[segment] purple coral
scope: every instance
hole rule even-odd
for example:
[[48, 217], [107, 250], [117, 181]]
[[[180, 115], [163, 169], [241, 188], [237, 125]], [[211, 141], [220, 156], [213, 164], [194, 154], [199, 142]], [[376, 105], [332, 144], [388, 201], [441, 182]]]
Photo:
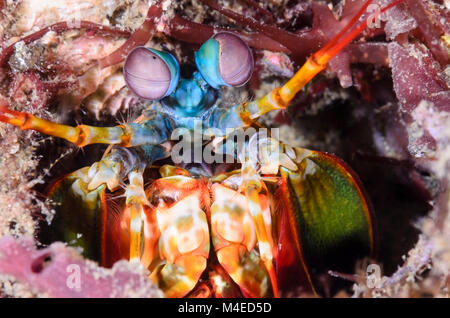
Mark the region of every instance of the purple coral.
[[34, 290], [50, 297], [61, 298], [79, 298], [134, 297], [163, 297], [163, 295], [142, 272], [125, 261], [118, 262], [110, 269], [99, 268], [94, 262], [83, 259], [73, 248], [68, 248], [62, 243], [55, 243], [44, 249], [37, 250], [33, 239], [27, 238], [17, 240], [10, 236], [0, 238], [0, 274], [6, 274], [27, 285]]

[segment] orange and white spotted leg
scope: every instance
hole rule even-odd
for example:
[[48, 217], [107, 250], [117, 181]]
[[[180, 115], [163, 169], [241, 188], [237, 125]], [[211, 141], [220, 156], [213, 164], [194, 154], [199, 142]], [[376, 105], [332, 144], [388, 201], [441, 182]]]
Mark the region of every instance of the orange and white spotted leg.
[[128, 174], [129, 184], [125, 190], [126, 202], [126, 214], [129, 215], [130, 221], [129, 225], [130, 241], [129, 260], [132, 262], [140, 262], [142, 254], [141, 249], [142, 245], [143, 221], [145, 219], [144, 206], [149, 206], [144, 189], [143, 177], [142, 172], [133, 171]]
[[[257, 230], [250, 211], [248, 207], [249, 203], [246, 197], [237, 191], [217, 183], [212, 186], [213, 198], [214, 202], [211, 207], [211, 226], [213, 242], [219, 262], [247, 296], [256, 297], [262, 297], [270, 294], [270, 287], [272, 284], [273, 295], [277, 296], [276, 282], [271, 280], [270, 274], [266, 268], [265, 263], [256, 249], [257, 237]], [[270, 210], [265, 196], [260, 195], [261, 202], [266, 203], [261, 213], [264, 223], [268, 225], [265, 229], [265, 233], [270, 227]], [[268, 238], [269, 244], [272, 244], [272, 240]]]
[[[248, 207], [255, 227], [260, 257], [270, 277], [273, 289], [274, 297], [279, 297], [278, 285], [277, 284], [275, 270], [273, 263], [276, 249], [275, 250], [274, 241], [272, 237], [272, 227], [270, 209], [266, 200], [261, 200], [266, 197], [259, 194], [263, 190], [264, 184], [251, 161], [247, 161], [242, 166], [241, 174], [242, 176], [241, 191], [244, 193], [248, 203]], [[264, 210], [268, 210], [268, 214], [264, 215]]]
[[[205, 212], [202, 209], [200, 196], [198, 192], [193, 192], [170, 206], [161, 201], [155, 210], [157, 221], [161, 235], [159, 239], [159, 249], [160, 265], [152, 271], [151, 277], [165, 293], [167, 297], [183, 297], [194, 288], [206, 267], [210, 248], [208, 223]], [[173, 179], [186, 179], [187, 178], [178, 176]]]

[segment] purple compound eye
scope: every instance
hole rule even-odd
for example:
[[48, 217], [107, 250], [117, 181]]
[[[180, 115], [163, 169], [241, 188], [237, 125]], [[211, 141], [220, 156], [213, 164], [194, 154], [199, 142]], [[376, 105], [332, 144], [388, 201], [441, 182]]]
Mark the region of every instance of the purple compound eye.
[[229, 32], [221, 32], [216, 34], [205, 42], [195, 54], [196, 65], [202, 76], [211, 86], [217, 89], [222, 86], [231, 86], [236, 87], [243, 86], [251, 77], [254, 66], [253, 56], [251, 50], [243, 40], [238, 36]]
[[143, 47], [137, 47], [130, 52], [124, 64], [124, 78], [128, 87], [133, 93], [141, 98], [149, 100], [158, 100], [172, 93], [178, 83], [179, 77], [179, 68], [178, 63], [174, 57], [169, 53]]
[[229, 85], [237, 87], [243, 85], [249, 81], [253, 71], [254, 65], [252, 52], [245, 42], [239, 36], [226, 32], [221, 32], [212, 37], [219, 42], [219, 54], [218, 58], [219, 62], [219, 72], [224, 82]]

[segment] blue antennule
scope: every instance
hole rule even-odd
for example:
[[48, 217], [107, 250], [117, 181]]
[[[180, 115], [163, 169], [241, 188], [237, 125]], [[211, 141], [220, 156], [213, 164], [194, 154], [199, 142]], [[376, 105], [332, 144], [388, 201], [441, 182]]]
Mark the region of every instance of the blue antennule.
[[182, 79], [176, 91], [175, 91], [174, 95], [180, 107], [187, 108], [185, 109], [190, 109], [198, 107], [202, 102], [204, 95], [203, 91], [197, 84], [194, 80], [190, 79]]
[[136, 95], [141, 98], [149, 100], [159, 100], [171, 94], [177, 86], [180, 78], [180, 68], [178, 63], [174, 56], [170, 53], [156, 50], [151, 48], [141, 47], [137, 47], [131, 51], [126, 59], [123, 72], [125, 81], [129, 89]]
[[252, 52], [245, 42], [238, 36], [230, 32], [221, 32], [216, 34], [205, 42], [195, 54], [195, 60], [198, 69], [205, 81], [211, 86], [217, 89], [221, 86], [228, 86], [237, 87], [245, 85], [249, 80], [253, 72], [254, 64]]

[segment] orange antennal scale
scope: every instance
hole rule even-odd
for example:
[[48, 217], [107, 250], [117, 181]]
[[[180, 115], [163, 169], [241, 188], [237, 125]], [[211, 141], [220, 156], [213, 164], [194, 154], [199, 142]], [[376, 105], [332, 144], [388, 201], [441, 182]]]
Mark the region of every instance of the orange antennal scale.
[[[317, 74], [325, 68], [327, 63], [334, 57], [359, 34], [367, 27], [367, 20], [365, 20], [348, 33], [348, 32], [355, 24], [365, 11], [372, 1], [368, 0], [350, 21], [344, 29], [340, 32], [326, 45], [311, 56], [299, 71], [295, 74], [293, 78], [280, 89], [280, 94], [283, 102], [288, 102], [293, 99], [297, 92]], [[405, 0], [398, 0], [381, 9], [378, 15], [403, 2]]]
[[369, 5], [374, 1], [372, 0], [367, 0], [363, 5], [347, 24], [337, 35], [322, 48], [318, 51], [315, 53], [318, 54], [328, 51], [331, 47], [335, 45], [338, 40], [353, 26], [367, 9]]
[[[342, 41], [339, 41], [342, 36], [352, 27], [361, 16], [372, 1], [368, 0], [358, 12], [351, 20], [349, 24], [334, 38], [324, 47], [312, 55], [314, 59], [320, 65], [328, 63], [329, 60], [335, 56], [347, 45], [361, 32], [367, 27], [367, 19], [360, 24], [342, 39]], [[391, 8], [405, 1], [403, 0], [398, 0], [381, 9], [380, 12], [373, 14], [376, 15], [380, 15]]]
[[[253, 120], [270, 111], [277, 109], [285, 109], [300, 90], [320, 72], [324, 70], [329, 60], [335, 56], [359, 34], [363, 30], [367, 27], [367, 19], [355, 27], [356, 23], [372, 1], [368, 0], [364, 4], [350, 21], [334, 38], [321, 49], [311, 55], [303, 65], [291, 79], [286, 84], [279, 88], [275, 88], [272, 92], [253, 102], [246, 104], [242, 116], [247, 116]], [[398, 0], [383, 8], [376, 14], [378, 15], [403, 2], [405, 0]]]
[[80, 147], [93, 143], [118, 144], [127, 137], [120, 126], [112, 127], [97, 127], [85, 125], [80, 125], [76, 127], [55, 123], [35, 116], [29, 113], [12, 110], [3, 105], [0, 105], [0, 122], [8, 123], [17, 127], [23, 130], [33, 130], [52, 136], [62, 138]]

